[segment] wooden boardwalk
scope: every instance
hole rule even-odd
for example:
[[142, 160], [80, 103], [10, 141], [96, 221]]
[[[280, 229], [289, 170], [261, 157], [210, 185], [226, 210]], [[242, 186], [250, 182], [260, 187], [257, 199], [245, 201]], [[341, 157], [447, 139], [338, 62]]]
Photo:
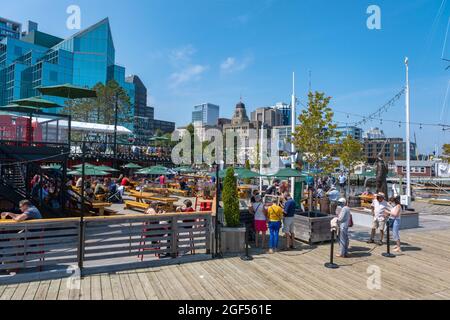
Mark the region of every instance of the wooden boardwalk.
[[[93, 300], [134, 299], [170, 300], [209, 299], [231, 300], [238, 299], [425, 299], [450, 299], [450, 230], [435, 230], [426, 232], [406, 231], [402, 233], [403, 242], [407, 243], [403, 254], [391, 260], [380, 256], [386, 247], [379, 247], [355, 240], [351, 241], [352, 258], [344, 260], [336, 260], [342, 266], [336, 270], [330, 270], [322, 267], [328, 256], [329, 246], [325, 245], [312, 248], [302, 244], [300, 250], [292, 252], [281, 252], [271, 255], [253, 250], [254, 261], [244, 263], [238, 256], [215, 260], [109, 274], [89, 276], [81, 280], [81, 290], [68, 288], [66, 279], [27, 283], [15, 285], [0, 286], [0, 299], [48, 300], [89, 299]], [[373, 282], [372, 271], [380, 269], [380, 288], [376, 287], [377, 281]]]

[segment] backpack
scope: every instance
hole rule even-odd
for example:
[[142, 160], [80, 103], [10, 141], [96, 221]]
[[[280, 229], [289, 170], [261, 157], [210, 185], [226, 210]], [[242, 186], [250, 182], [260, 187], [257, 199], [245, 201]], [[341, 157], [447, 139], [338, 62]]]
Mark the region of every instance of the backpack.
[[354, 226], [353, 217], [352, 219], [352, 215], [350, 212], [349, 217], [349, 228], [352, 228]]

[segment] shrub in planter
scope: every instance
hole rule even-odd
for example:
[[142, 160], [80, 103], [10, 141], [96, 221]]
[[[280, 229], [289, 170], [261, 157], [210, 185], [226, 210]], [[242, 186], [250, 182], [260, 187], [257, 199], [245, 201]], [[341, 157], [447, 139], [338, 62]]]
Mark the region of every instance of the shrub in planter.
[[234, 228], [240, 226], [240, 219], [239, 200], [237, 188], [237, 181], [235, 176], [235, 172], [233, 168], [227, 168], [226, 174], [223, 185], [223, 192], [222, 197], [223, 201], [225, 222], [227, 227]]

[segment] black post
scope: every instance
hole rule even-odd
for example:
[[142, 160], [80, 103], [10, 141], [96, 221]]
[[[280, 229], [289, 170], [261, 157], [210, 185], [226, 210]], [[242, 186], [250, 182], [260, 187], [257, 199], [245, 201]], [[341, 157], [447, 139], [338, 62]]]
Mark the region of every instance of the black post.
[[390, 258], [395, 258], [396, 256], [390, 252], [390, 229], [389, 218], [386, 222], [387, 227], [387, 231], [386, 235], [387, 239], [387, 252], [383, 253], [382, 254], [383, 257]]
[[114, 161], [114, 169], [117, 169], [117, 135], [118, 117], [118, 108], [119, 92], [116, 92], [115, 99], [115, 109], [114, 128], [114, 143], [113, 147]]
[[335, 229], [332, 230], [331, 239], [330, 257], [330, 261], [324, 264], [325, 267], [331, 269], [336, 269], [340, 267], [338, 265], [334, 263], [334, 249], [335, 237], [336, 233]]
[[241, 260], [246, 261], [252, 261], [253, 259], [253, 258], [249, 253], [249, 245], [248, 241], [249, 235], [249, 229], [248, 225], [246, 225], [245, 240], [245, 255], [241, 256]]
[[219, 204], [220, 198], [219, 185], [220, 187], [219, 178], [219, 164], [216, 164], [216, 170], [215, 175], [216, 181], [216, 199], [215, 210], [216, 214], [215, 219], [215, 246], [214, 257], [217, 258], [221, 258], [222, 254], [220, 250], [220, 232], [219, 211]]
[[86, 145], [84, 140], [83, 138], [82, 151], [82, 175], [81, 177], [82, 181], [81, 190], [81, 206], [80, 223], [79, 242], [78, 255], [79, 253], [78, 260], [78, 264], [80, 271], [80, 275], [82, 276], [83, 265], [84, 251], [84, 220], [85, 202], [85, 198], [84, 194], [85, 188], [85, 161]]

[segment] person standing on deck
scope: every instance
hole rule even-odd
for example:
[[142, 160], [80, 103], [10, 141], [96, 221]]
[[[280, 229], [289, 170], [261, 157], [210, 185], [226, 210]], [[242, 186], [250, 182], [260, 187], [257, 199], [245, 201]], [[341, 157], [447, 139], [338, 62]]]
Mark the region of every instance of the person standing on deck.
[[284, 213], [283, 214], [283, 210], [277, 203], [273, 203], [268, 209], [268, 226], [270, 231], [269, 252], [271, 254], [273, 254], [276, 249], [278, 248], [279, 238], [279, 233]]
[[340, 198], [338, 202], [340, 208], [339, 213], [337, 218], [337, 222], [339, 227], [339, 233], [340, 253], [336, 255], [337, 257], [346, 258], [348, 257], [349, 239], [348, 228], [349, 230], [350, 216], [351, 214], [350, 209], [347, 205], [347, 202], [345, 198]]
[[296, 204], [294, 200], [289, 193], [286, 192], [284, 195], [286, 202], [284, 205], [284, 207], [283, 230], [286, 236], [286, 250], [295, 249], [294, 242], [295, 244], [295, 225], [294, 221], [295, 217]]
[[390, 209], [390, 205], [386, 202], [385, 197], [386, 197], [384, 193], [378, 193], [375, 200], [373, 200], [372, 205], [373, 224], [372, 227], [370, 240], [366, 243], [374, 243], [375, 236], [378, 229], [380, 233], [380, 239], [378, 243], [379, 245], [383, 245], [383, 242], [385, 226], [386, 215], [385, 211]]
[[347, 179], [343, 172], [341, 172], [338, 178], [339, 182], [340, 190], [341, 192], [345, 192], [345, 188], [347, 180]]
[[400, 197], [394, 197], [390, 199], [390, 203], [393, 207], [391, 210], [386, 212], [386, 214], [389, 214], [390, 218], [389, 218], [392, 223], [393, 235], [393, 239], [396, 243], [396, 246], [394, 248], [394, 252], [401, 253], [401, 243], [399, 231], [400, 231], [401, 221], [402, 206], [401, 205]]
[[250, 208], [250, 212], [254, 215], [255, 233], [255, 246], [258, 247], [259, 245], [259, 234], [261, 234], [261, 248], [264, 248], [265, 242], [265, 237], [268, 229], [267, 224], [267, 211], [262, 201], [262, 197], [259, 195], [255, 195], [254, 198], [255, 202], [251, 204]]

